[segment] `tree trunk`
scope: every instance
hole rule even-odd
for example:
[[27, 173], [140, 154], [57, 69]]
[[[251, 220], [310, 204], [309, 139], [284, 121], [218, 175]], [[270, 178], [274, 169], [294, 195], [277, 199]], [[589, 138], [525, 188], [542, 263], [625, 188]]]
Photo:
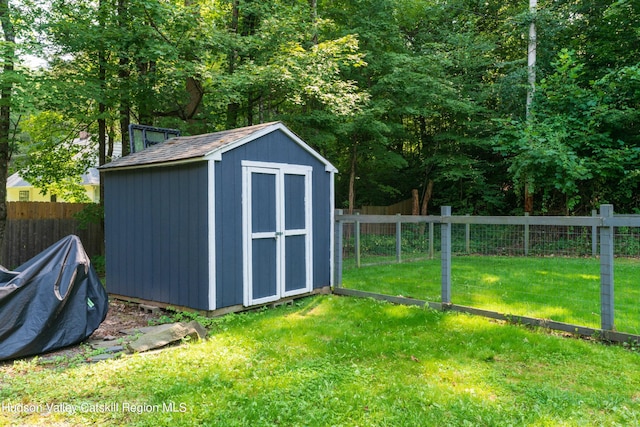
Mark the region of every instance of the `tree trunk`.
[[195, 115], [198, 111], [200, 105], [203, 98], [204, 92], [201, 82], [194, 77], [187, 77], [186, 82], [186, 90], [188, 94], [188, 102], [185, 107], [183, 111], [184, 112], [185, 120], [191, 120]]
[[[2, 79], [2, 86], [0, 89], [0, 249], [4, 240], [7, 218], [7, 206], [6, 202], [7, 194], [6, 186], [8, 174], [8, 165], [10, 158], [10, 140], [9, 142], [10, 130], [11, 96], [13, 87], [11, 78]], [[2, 52], [4, 61], [3, 72], [6, 76], [12, 74], [14, 70], [15, 46], [15, 35], [9, 12], [9, 4], [8, 0], [0, 0], [0, 19], [2, 28], [4, 35], [4, 48]]]
[[417, 189], [413, 189], [412, 192], [412, 215], [419, 215], [420, 211], [419, 206], [419, 192]]
[[309, 0], [309, 3], [311, 15], [312, 35], [312, 39], [311, 41], [314, 46], [318, 44], [318, 35], [317, 22], [318, 18], [317, 7], [317, 0]]
[[528, 183], [525, 183], [524, 190], [524, 211], [531, 214], [533, 213], [533, 204], [534, 202], [533, 195], [530, 191], [530, 187]]
[[[100, 89], [100, 94], [98, 108], [99, 112], [98, 125], [98, 147], [99, 151], [98, 156], [98, 163], [100, 166], [106, 163], [106, 106], [104, 102], [105, 98], [106, 84], [106, 58], [104, 46], [101, 44], [99, 48], [98, 57], [98, 77]], [[100, 0], [98, 4], [99, 14], [99, 25], [103, 30], [105, 25], [104, 20], [104, 5], [103, 0]], [[100, 188], [101, 199], [102, 201], [103, 187], [102, 181], [101, 179]]]
[[[237, 102], [230, 102], [227, 106], [227, 111], [226, 124], [228, 130], [237, 127], [237, 119], [240, 106]], [[238, 35], [239, 15], [239, 7], [238, 0], [234, 0], [232, 3], [232, 15], [229, 29], [232, 34]], [[228, 55], [228, 74], [231, 76], [234, 72], [238, 53], [236, 49], [231, 49]]]
[[[99, 108], [100, 116], [98, 120], [98, 135], [99, 157], [99, 165], [106, 164], [107, 146], [106, 142], [107, 136], [106, 121], [105, 117], [107, 108], [103, 101], [106, 83], [106, 76], [104, 51], [99, 52], [99, 77], [101, 89], [101, 100], [99, 104]], [[104, 177], [103, 172], [99, 172], [99, 204], [104, 210]], [[105, 227], [104, 221], [104, 217], [102, 214], [100, 221], [100, 226], [103, 236]], [[104, 242], [102, 248], [102, 253], [104, 253]]]
[[137, 103], [136, 101], [139, 124], [154, 126], [154, 95], [153, 88], [156, 83], [156, 61], [139, 62], [136, 63], [139, 78]]
[[[104, 97], [104, 93], [106, 82], [106, 72], [104, 64], [105, 62], [104, 52], [102, 50], [99, 54], [99, 78], [101, 90], [101, 99], [99, 103], [98, 135], [98, 140], [99, 158], [98, 162], [100, 166], [106, 163], [106, 157], [107, 153], [106, 146], [106, 121], [105, 117], [106, 113], [106, 106], [102, 100]], [[99, 189], [100, 193], [100, 204], [104, 205], [104, 181], [101, 176]]]
[[[185, 85], [185, 89], [188, 95], [188, 99], [187, 103], [183, 109], [184, 120], [191, 121], [198, 111], [204, 95], [204, 89], [202, 83], [198, 77], [194, 76], [186, 77]], [[193, 19], [197, 21], [202, 18], [198, 9], [194, 9], [193, 15]], [[188, 7], [194, 5], [194, 0], [185, 0], [184, 5]]]
[[114, 149], [114, 145], [116, 137], [116, 133], [114, 128], [112, 124], [110, 124], [107, 130], [107, 154], [106, 152], [107, 161], [111, 161], [113, 159]]
[[254, 123], [253, 122], [253, 116], [254, 100], [253, 100], [251, 91], [249, 91], [247, 97], [247, 125], [251, 127]]
[[423, 196], [420, 215], [426, 216], [428, 211], [428, 205], [432, 196], [433, 188], [434, 184], [433, 180], [428, 180], [428, 183], [424, 193]]
[[120, 90], [120, 98], [119, 115], [120, 129], [122, 140], [122, 155], [124, 156], [130, 154], [129, 129], [131, 109], [128, 89], [128, 81], [130, 74], [126, 68], [128, 61], [126, 58], [120, 58], [120, 66], [119, 77], [122, 82], [127, 82], [127, 83], [122, 83]]
[[[130, 93], [129, 88], [130, 83], [129, 60], [125, 52], [119, 52], [119, 69], [118, 74], [120, 85], [120, 98], [119, 115], [120, 129], [122, 140], [122, 156], [130, 154], [129, 135], [129, 130], [131, 107]], [[118, 24], [125, 32], [127, 24], [127, 0], [118, 0], [117, 8], [118, 18]], [[123, 50], [127, 50], [126, 46]]]

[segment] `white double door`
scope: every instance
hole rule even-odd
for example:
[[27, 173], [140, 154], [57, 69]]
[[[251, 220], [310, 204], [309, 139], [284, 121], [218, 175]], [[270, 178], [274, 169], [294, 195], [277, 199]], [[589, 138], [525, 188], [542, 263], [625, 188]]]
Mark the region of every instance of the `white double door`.
[[312, 243], [311, 186], [312, 168], [308, 166], [245, 161], [242, 164], [243, 186], [243, 198], [244, 306], [251, 306], [270, 302], [289, 296], [310, 292], [312, 288]]

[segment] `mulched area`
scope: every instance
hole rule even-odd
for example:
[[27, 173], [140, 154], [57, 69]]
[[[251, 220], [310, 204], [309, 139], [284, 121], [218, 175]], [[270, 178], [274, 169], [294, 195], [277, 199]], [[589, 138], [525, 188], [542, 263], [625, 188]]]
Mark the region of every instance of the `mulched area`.
[[162, 314], [152, 313], [145, 310], [141, 310], [139, 305], [135, 303], [131, 303], [114, 299], [110, 299], [110, 307], [106, 318], [96, 331], [91, 335], [90, 339], [102, 339], [112, 337], [118, 338], [124, 334], [120, 331], [148, 326], [153, 321], [158, 319]]

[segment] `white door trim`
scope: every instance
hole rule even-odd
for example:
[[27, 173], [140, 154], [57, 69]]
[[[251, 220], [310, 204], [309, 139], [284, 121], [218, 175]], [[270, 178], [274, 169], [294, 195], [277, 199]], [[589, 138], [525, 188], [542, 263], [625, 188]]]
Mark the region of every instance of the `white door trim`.
[[[279, 223], [282, 216], [280, 210], [281, 201], [279, 179], [279, 169], [275, 168], [269, 168], [262, 166], [245, 166], [244, 163], [242, 168], [243, 194], [242, 202], [243, 206], [243, 261], [244, 305], [249, 306], [267, 303], [278, 300], [280, 296], [277, 289], [275, 295], [259, 298], [254, 298], [253, 293], [253, 257], [252, 244], [254, 239], [263, 239], [272, 238], [277, 240], [278, 232], [282, 227]], [[275, 190], [275, 209], [276, 229], [272, 232], [260, 232], [254, 233], [252, 229], [252, 182], [251, 178], [253, 173], [260, 173], [273, 175], [276, 179]], [[276, 284], [280, 284], [282, 271], [278, 262], [276, 265]], [[276, 245], [276, 260], [281, 258], [279, 245]]]
[[[247, 161], [242, 161], [242, 209], [243, 249], [243, 305], [248, 306], [258, 305], [274, 301], [284, 297], [311, 292], [313, 280], [312, 223], [312, 167], [310, 166], [263, 162]], [[273, 174], [276, 178], [275, 200], [276, 208], [276, 230], [272, 232], [263, 232], [253, 233], [252, 228], [252, 189], [251, 177], [253, 173], [260, 173]], [[258, 238], [276, 238], [276, 294], [260, 298], [253, 298], [253, 264], [252, 241]], [[305, 228], [285, 230], [285, 206], [284, 193], [285, 175], [301, 175], [305, 177]], [[305, 245], [305, 265], [306, 282], [304, 287], [286, 291], [286, 237], [306, 234]]]
[[[283, 226], [285, 239], [289, 236], [306, 235], [305, 244], [305, 270], [306, 282], [304, 287], [286, 291], [286, 283], [282, 282], [282, 296], [287, 297], [305, 293], [311, 292], [313, 287], [313, 236], [312, 232], [313, 228], [312, 205], [312, 167], [308, 166], [301, 166], [291, 167], [290, 165], [284, 168], [281, 178], [284, 189], [284, 176], [288, 174], [304, 176], [305, 180], [305, 207], [305, 228], [301, 229], [292, 229], [288, 230]], [[283, 256], [282, 272], [285, 272], [285, 261]], [[283, 224], [284, 226], [284, 215], [283, 217]]]

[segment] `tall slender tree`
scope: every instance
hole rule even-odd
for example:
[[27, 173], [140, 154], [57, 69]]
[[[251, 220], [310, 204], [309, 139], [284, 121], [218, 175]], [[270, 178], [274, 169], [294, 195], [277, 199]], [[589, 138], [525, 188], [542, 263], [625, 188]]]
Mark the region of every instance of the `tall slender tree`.
[[0, 22], [3, 34], [3, 41], [1, 50], [2, 70], [2, 75], [0, 79], [0, 246], [3, 241], [6, 227], [7, 215], [7, 208], [6, 201], [7, 197], [6, 186], [8, 174], [8, 167], [10, 156], [10, 139], [11, 113], [15, 60], [15, 34], [11, 14], [10, 6], [8, 0], [0, 0]]

